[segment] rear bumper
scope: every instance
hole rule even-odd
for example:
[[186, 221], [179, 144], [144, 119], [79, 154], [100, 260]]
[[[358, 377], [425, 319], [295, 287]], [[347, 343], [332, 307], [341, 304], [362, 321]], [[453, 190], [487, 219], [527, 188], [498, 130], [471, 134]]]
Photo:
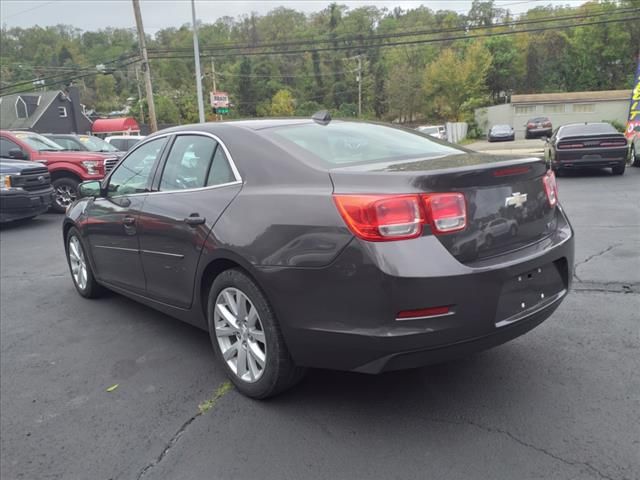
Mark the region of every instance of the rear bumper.
[[572, 150], [557, 151], [556, 156], [552, 164], [555, 169], [562, 168], [562, 169], [581, 168], [598, 168], [615, 167], [621, 165], [626, 164], [629, 153], [627, 147], [616, 149], [609, 149], [602, 151], [591, 149], [585, 153], [584, 149], [578, 151]]
[[0, 222], [7, 222], [32, 217], [46, 212], [49, 208], [53, 200], [54, 189], [50, 187], [44, 190], [32, 191], [4, 191], [0, 193]]
[[[281, 323], [284, 336], [294, 360], [300, 365], [372, 373], [419, 366], [443, 361], [501, 344], [530, 330], [550, 316], [569, 291], [573, 270], [573, 231], [563, 215], [564, 221], [553, 236], [519, 251], [469, 266], [461, 264], [432, 235], [408, 241], [373, 245], [354, 240], [330, 267], [318, 269], [269, 268], [260, 270], [258, 279], [265, 290]], [[514, 279], [539, 270], [555, 271], [555, 284], [547, 287], [532, 283], [525, 293], [510, 291]], [[396, 321], [398, 311], [449, 305], [453, 314], [438, 317]], [[526, 307], [518, 308], [521, 298]], [[535, 301], [541, 294], [544, 300]]]
[[532, 129], [528, 129], [525, 131], [526, 135], [531, 136], [548, 136], [550, 137], [552, 133], [552, 129], [550, 128], [534, 128]]

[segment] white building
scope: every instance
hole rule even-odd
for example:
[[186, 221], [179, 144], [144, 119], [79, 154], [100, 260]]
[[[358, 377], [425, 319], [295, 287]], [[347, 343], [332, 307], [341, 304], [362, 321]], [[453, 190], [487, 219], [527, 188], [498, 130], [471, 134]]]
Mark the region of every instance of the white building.
[[516, 138], [524, 138], [525, 125], [528, 119], [542, 116], [550, 118], [554, 128], [569, 123], [584, 122], [619, 121], [622, 125], [626, 123], [630, 106], [631, 90], [608, 90], [610, 91], [576, 92], [512, 95], [510, 103], [476, 109], [475, 118], [483, 132], [487, 133], [491, 126], [499, 124], [507, 124], [513, 126], [516, 132]]

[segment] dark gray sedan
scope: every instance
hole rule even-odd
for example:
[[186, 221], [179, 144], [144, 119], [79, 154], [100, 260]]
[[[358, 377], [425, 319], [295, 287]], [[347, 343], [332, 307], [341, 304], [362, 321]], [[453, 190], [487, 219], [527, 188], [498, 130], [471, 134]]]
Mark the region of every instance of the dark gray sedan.
[[515, 132], [513, 128], [509, 125], [493, 125], [489, 131], [487, 138], [489, 142], [500, 141], [515, 141]]
[[[217, 356], [238, 389], [250, 397], [265, 398], [286, 389], [302, 377], [306, 366], [374, 373], [440, 362], [501, 344], [532, 329], [551, 315], [569, 291], [573, 268], [573, 231], [558, 201], [554, 173], [538, 158], [512, 159], [479, 154], [407, 130], [378, 124], [334, 121], [323, 115], [311, 119], [261, 120], [181, 126], [149, 136], [126, 155], [103, 182], [85, 182], [80, 189], [81, 198], [69, 208], [63, 226], [66, 253], [75, 287], [82, 296], [92, 298], [106, 287], [208, 331]], [[499, 220], [509, 227], [501, 234], [492, 230]]]

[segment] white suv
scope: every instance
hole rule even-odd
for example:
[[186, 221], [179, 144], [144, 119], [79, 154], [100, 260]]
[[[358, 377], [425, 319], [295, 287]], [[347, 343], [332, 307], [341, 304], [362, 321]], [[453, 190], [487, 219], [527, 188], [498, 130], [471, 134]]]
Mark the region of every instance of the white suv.
[[145, 136], [135, 135], [119, 135], [115, 136], [106, 136], [105, 141], [109, 143], [119, 150], [122, 151], [127, 151], [136, 144], [140, 141], [145, 138]]

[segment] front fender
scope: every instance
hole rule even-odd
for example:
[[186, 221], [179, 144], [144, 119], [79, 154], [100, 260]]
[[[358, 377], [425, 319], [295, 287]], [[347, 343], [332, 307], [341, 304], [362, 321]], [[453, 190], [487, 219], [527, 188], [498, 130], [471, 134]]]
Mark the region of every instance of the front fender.
[[91, 175], [87, 173], [87, 171], [78, 164], [75, 163], [62, 161], [63, 162], [59, 162], [51, 163], [47, 164], [49, 171], [52, 175], [59, 173], [63, 173], [67, 176], [74, 175], [72, 176], [78, 177], [81, 181], [92, 180], [100, 180], [105, 176], [101, 173]]

